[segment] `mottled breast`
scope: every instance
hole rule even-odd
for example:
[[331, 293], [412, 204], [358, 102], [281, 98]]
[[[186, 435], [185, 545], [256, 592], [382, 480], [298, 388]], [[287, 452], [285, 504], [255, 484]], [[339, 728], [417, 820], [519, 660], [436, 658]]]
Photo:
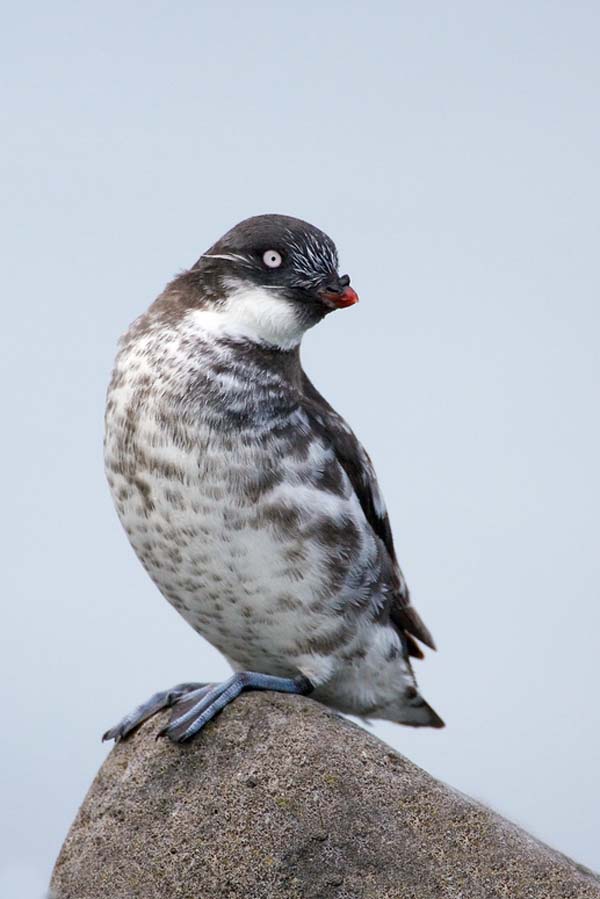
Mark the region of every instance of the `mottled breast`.
[[297, 657], [356, 639], [355, 615], [378, 602], [381, 545], [373, 537], [348, 479], [325, 440], [313, 432], [302, 403], [300, 364], [296, 350], [285, 352], [212, 333], [199, 325], [199, 313], [191, 312], [180, 320], [170, 322], [150, 313], [135, 323], [123, 340], [108, 395], [105, 452], [107, 474], [118, 512], [136, 553], [164, 595], [196, 629], [238, 664], [284, 673], [297, 668]]

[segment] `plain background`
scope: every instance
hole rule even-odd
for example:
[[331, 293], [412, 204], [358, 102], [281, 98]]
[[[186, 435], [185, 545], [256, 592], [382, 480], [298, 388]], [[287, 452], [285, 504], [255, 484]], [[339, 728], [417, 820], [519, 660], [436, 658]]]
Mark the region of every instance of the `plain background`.
[[118, 335], [178, 270], [188, 266], [227, 228], [252, 213], [281, 212], [306, 218], [331, 233], [362, 300], [359, 306], [332, 316], [305, 340], [304, 363], [321, 390], [350, 421], [374, 458], [391, 514], [401, 561], [419, 609], [440, 645], [416, 670], [424, 693], [449, 724], [442, 732], [377, 725], [374, 732], [433, 774], [487, 803], [586, 865], [600, 865], [598, 747], [599, 511], [599, 312], [600, 7], [595, 2], [413, 3], [81, 3], [15, 4], [3, 16], [3, 274], [2, 326], [3, 618], [1, 637], [2, 690], [0, 895], [20, 899], [39, 898], [74, 813], [105, 754], [100, 732], [153, 691], [185, 679], [204, 680], [225, 677], [228, 666], [161, 598], [127, 545], [104, 483], [101, 453], [104, 396]]

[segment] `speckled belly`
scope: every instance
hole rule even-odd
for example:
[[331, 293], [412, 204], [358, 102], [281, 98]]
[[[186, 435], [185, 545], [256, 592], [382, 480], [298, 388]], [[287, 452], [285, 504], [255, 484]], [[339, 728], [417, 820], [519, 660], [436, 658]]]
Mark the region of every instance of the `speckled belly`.
[[[293, 470], [277, 460], [277, 447], [270, 443], [263, 454], [221, 435], [197, 433], [193, 449], [162, 441], [138, 428], [134, 439], [114, 463], [110, 429], [107, 440], [107, 469], [120, 519], [141, 562], [166, 598], [196, 630], [240, 666], [283, 674], [296, 671], [299, 656], [325, 652], [346, 642], [350, 623], [339, 612], [347, 566], [334, 565], [332, 555], [343, 553], [349, 525], [358, 515], [350, 498], [329, 496], [315, 503], [315, 491], [295, 482]], [[327, 516], [327, 540], [318, 537]]]

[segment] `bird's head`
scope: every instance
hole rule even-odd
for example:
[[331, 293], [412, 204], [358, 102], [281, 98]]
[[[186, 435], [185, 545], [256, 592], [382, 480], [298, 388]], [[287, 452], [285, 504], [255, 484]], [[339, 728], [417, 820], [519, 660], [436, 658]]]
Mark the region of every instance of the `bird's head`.
[[349, 275], [338, 275], [338, 260], [335, 244], [326, 234], [308, 223], [292, 217], [270, 214], [249, 218], [236, 225], [199, 258], [192, 271], [207, 287], [207, 296], [212, 298], [206, 310], [224, 332], [266, 342], [287, 349], [298, 344], [304, 332], [333, 310], [353, 305], [359, 300], [351, 286]]

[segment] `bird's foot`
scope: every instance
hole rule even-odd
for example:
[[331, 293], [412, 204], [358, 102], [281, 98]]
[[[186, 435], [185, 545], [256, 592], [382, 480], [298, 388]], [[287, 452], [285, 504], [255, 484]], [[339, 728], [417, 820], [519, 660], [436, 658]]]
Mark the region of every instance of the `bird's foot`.
[[138, 707], [103, 735], [103, 740], [114, 739], [116, 743], [127, 737], [143, 723], [162, 709], [173, 707], [171, 721], [158, 732], [157, 736], [167, 735], [173, 742], [185, 742], [199, 732], [203, 726], [245, 689], [265, 690], [306, 695], [314, 689], [312, 683], [302, 675], [292, 678], [279, 677], [255, 672], [238, 672], [220, 684], [184, 683], [165, 691], [154, 694], [148, 701]]
[[161, 710], [172, 706], [186, 696], [192, 693], [199, 695], [202, 691], [209, 691], [213, 684], [187, 683], [182, 683], [170, 689], [156, 693], [147, 701], [136, 708], [122, 719], [118, 724], [105, 732], [102, 738], [103, 741], [113, 739], [118, 742], [127, 737], [152, 716]]
[[181, 698], [174, 707], [170, 723], [159, 732], [159, 736], [165, 734], [174, 742], [185, 742], [196, 734], [220, 711], [245, 689], [265, 690], [306, 695], [313, 690], [313, 685], [307, 678], [301, 675], [294, 678], [285, 678], [254, 672], [238, 672], [222, 683], [191, 692]]

